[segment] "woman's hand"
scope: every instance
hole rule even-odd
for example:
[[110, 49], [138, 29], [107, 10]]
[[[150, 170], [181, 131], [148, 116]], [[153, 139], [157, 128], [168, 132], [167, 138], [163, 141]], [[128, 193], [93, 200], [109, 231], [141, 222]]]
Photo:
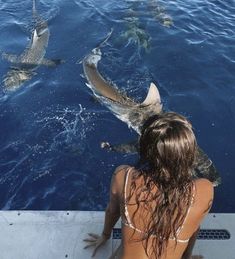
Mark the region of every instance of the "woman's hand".
[[88, 244], [83, 248], [86, 249], [90, 247], [94, 247], [94, 250], [92, 254], [92, 257], [94, 257], [98, 249], [103, 245], [104, 245], [109, 238], [106, 236], [102, 234], [103, 235], [98, 235], [93, 233], [89, 233], [87, 234], [91, 237], [82, 240]]

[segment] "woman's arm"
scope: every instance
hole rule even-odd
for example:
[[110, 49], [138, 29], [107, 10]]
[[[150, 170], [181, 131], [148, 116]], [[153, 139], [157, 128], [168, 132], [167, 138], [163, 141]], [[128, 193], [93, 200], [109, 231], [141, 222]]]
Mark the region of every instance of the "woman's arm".
[[[197, 197], [198, 196], [196, 203], [198, 203], [199, 204], [194, 206], [198, 206], [200, 211], [199, 213], [198, 224], [200, 224], [202, 220], [208, 213], [210, 211], [213, 201], [214, 193], [214, 189], [212, 183], [205, 179], [198, 179], [196, 182]], [[200, 229], [200, 225], [199, 225], [197, 229], [190, 238], [186, 249], [183, 254], [182, 259], [189, 259], [193, 258], [192, 256], [192, 252], [196, 241], [197, 235]]]
[[200, 229], [199, 227], [194, 233], [189, 240], [188, 245], [182, 256], [182, 259], [191, 259], [193, 249], [196, 241], [197, 235]]
[[112, 231], [113, 227], [116, 223], [120, 217], [120, 203], [119, 192], [118, 173], [122, 168], [123, 170], [123, 165], [122, 167], [118, 167], [115, 171], [112, 177], [110, 189], [110, 200], [107, 206], [105, 213], [105, 217], [103, 231], [101, 235], [93, 234], [95, 233], [91, 233], [87, 234], [91, 237], [83, 240], [89, 244], [83, 248], [85, 248], [94, 247], [92, 258], [96, 253], [99, 248], [106, 243], [106, 241], [110, 238]]
[[95, 233], [91, 233], [87, 234], [91, 237], [83, 240], [89, 244], [83, 248], [85, 249], [90, 247], [94, 247], [93, 254], [92, 252], [92, 257], [94, 257], [97, 251], [100, 247], [104, 245], [111, 236], [112, 231], [113, 227], [116, 223], [118, 220], [120, 216], [120, 212], [115, 210], [114, 209], [116, 205], [113, 200], [110, 200], [105, 212], [105, 218], [103, 231], [101, 235], [93, 234]]
[[116, 223], [120, 217], [120, 211], [115, 212], [114, 210], [113, 212], [111, 208], [109, 208], [113, 205], [109, 204], [108, 205], [105, 212], [105, 217], [104, 226], [102, 234], [103, 235], [108, 239], [110, 238], [112, 231], [113, 228]]
[[125, 166], [119, 166], [115, 171], [113, 174], [110, 187], [110, 200], [106, 208], [105, 214], [105, 218], [103, 231], [103, 235], [104, 235], [108, 238], [110, 237], [112, 230], [114, 226], [120, 217], [120, 191], [119, 176], [118, 172], [119, 172], [125, 168], [127, 167]]

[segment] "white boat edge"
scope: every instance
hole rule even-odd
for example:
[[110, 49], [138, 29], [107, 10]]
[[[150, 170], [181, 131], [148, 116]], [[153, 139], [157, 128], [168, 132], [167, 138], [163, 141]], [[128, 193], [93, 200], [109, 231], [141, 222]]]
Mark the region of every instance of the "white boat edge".
[[[78, 259], [86, 259], [91, 258], [91, 249], [83, 250], [84, 244], [83, 240], [87, 235], [88, 232], [101, 233], [104, 219], [104, 212], [98, 211], [0, 211], [0, 243], [1, 259], [57, 259], [61, 258]], [[200, 255], [204, 259], [235, 259], [235, 214], [211, 213], [205, 219], [201, 226], [201, 234], [194, 247], [193, 255]], [[120, 244], [120, 222], [118, 222], [115, 227], [112, 237], [103, 248], [97, 252], [96, 259], [108, 259], [112, 252]]]

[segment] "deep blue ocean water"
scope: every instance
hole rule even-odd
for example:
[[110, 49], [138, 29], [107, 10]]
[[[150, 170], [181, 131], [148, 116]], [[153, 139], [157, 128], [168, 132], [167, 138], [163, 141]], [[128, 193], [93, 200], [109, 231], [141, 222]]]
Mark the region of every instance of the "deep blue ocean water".
[[[145, 98], [150, 82], [154, 81], [158, 85], [165, 109], [182, 113], [192, 121], [199, 144], [214, 162], [222, 178], [222, 183], [216, 190], [212, 212], [235, 212], [234, 196], [235, 176], [235, 0], [206, 0], [162, 1], [152, 0], [146, 1], [82, 0], [42, 0], [37, 2], [37, 9], [40, 15], [48, 21], [50, 36], [46, 58], [62, 58], [66, 62], [54, 68], [39, 67], [35, 76], [12, 93], [5, 93], [2, 81], [11, 65], [5, 60], [0, 59], [0, 75], [1, 79], [0, 96], [0, 209], [56, 209], [103, 210], [107, 204], [110, 178], [115, 167], [121, 164], [133, 164], [138, 160], [136, 155], [119, 154], [105, 151], [100, 148], [100, 143], [105, 140], [114, 144], [126, 142], [137, 138], [137, 134], [111, 114], [109, 110], [94, 99], [90, 90], [86, 87], [79, 61], [104, 38], [113, 27], [113, 34], [108, 43], [103, 49], [103, 58], [100, 63], [100, 72], [130, 96], [140, 101]], [[20, 54], [29, 43], [32, 30], [32, 1], [0, 0], [0, 52]], [[163, 15], [169, 15], [174, 23], [168, 27], [163, 25]]]

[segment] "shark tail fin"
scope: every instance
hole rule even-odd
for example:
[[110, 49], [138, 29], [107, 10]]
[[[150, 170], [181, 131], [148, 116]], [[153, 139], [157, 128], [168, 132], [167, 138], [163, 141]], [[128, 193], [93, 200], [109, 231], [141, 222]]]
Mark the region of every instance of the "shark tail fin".
[[142, 101], [142, 105], [146, 105], [147, 107], [147, 105], [156, 104], [161, 104], [161, 100], [159, 92], [157, 86], [152, 82], [150, 85], [149, 90], [147, 96], [143, 102]]
[[96, 48], [100, 48], [104, 46], [107, 42], [111, 36], [113, 32], [113, 28], [111, 28], [110, 32], [107, 34], [105, 38]]
[[104, 40], [101, 43], [100, 42], [96, 48], [92, 49], [91, 53], [86, 56], [81, 60], [79, 60], [75, 63], [78, 64], [82, 63], [84, 62], [90, 65], [95, 65], [96, 67], [101, 58], [102, 54], [101, 50], [99, 49], [105, 45], [111, 36], [113, 32], [113, 28], [111, 28], [111, 30], [106, 36]]

